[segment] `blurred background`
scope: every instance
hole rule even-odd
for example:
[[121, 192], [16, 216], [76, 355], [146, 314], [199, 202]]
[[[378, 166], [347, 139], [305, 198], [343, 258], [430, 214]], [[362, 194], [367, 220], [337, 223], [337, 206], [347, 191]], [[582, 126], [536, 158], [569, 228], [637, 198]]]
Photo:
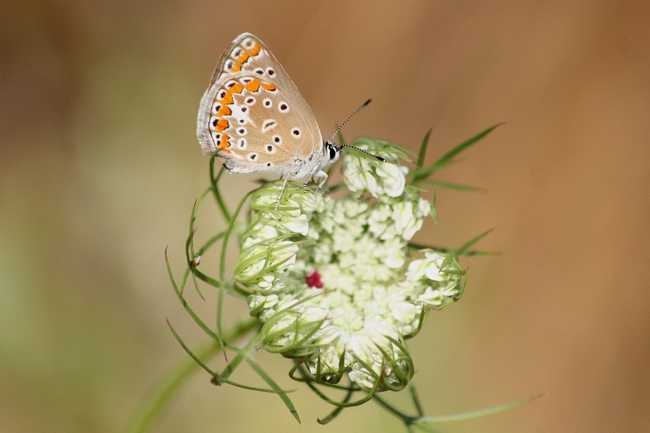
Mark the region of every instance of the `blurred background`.
[[[478, 247], [503, 254], [462, 260], [470, 275], [462, 301], [430, 316], [421, 335], [409, 342], [418, 371], [414, 379], [427, 414], [438, 415], [471, 411], [546, 392], [550, 395], [500, 415], [435, 426], [445, 432], [648, 431], [650, 427], [650, 248], [648, 235], [650, 171], [650, 4], [643, 2], [546, 2], [336, 1], [148, 1], [8, 0], [0, 19], [0, 432], [119, 432], [125, 429], [133, 413], [157, 380], [186, 356], [165, 325], [167, 317], [191, 346], [205, 338], [183, 311], [168, 281], [163, 253], [167, 244], [173, 269], [180, 275], [184, 261], [184, 244], [192, 203], [208, 185], [208, 162], [194, 136], [197, 106], [224, 47], [243, 30], [255, 33], [273, 50], [316, 114], [325, 137], [368, 97], [375, 101], [345, 128], [344, 136], [366, 135], [389, 140], [415, 150], [428, 129], [433, 128], [427, 161], [432, 162], [451, 147], [496, 123], [506, 122], [436, 178], [487, 188], [487, 193], [436, 192], [440, 224], [429, 222], [414, 241], [454, 248], [487, 229], [496, 228]], [[257, 358], [292, 395], [304, 423], [298, 425], [276, 397], [229, 387], [214, 388], [206, 374], [196, 374], [151, 430], [157, 432], [274, 431], [404, 431], [397, 420], [373, 403], [346, 411], [327, 428], [315, 423], [331, 409], [303, 386], [285, 377], [291, 362], [259, 352]], [[259, 176], [225, 176], [228, 201], [235, 204]], [[199, 226], [200, 237], [221, 230], [222, 222], [208, 209]], [[210, 321], [214, 292], [205, 288], [206, 302], [189, 293], [196, 309]], [[260, 385], [260, 381], [244, 368], [232, 379]], [[232, 302], [230, 318], [246, 314], [241, 302]], [[409, 400], [404, 393], [389, 397], [406, 409]], [[216, 255], [201, 266], [213, 266]]]

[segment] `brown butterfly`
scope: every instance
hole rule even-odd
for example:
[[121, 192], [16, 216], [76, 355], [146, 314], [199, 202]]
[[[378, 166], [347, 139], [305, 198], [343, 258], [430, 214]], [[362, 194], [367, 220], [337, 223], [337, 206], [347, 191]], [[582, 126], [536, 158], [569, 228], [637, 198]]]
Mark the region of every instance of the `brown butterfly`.
[[336, 145], [330, 140], [324, 142], [314, 114], [286, 72], [265, 44], [251, 33], [243, 33], [233, 40], [223, 53], [214, 72], [209, 86], [201, 100], [197, 122], [197, 135], [204, 153], [211, 154], [218, 152], [218, 156], [224, 160], [224, 166], [232, 173], [271, 172], [278, 173], [285, 181], [307, 177], [307, 182], [313, 177], [322, 179], [321, 186], [327, 177], [322, 168], [338, 159], [345, 144]]

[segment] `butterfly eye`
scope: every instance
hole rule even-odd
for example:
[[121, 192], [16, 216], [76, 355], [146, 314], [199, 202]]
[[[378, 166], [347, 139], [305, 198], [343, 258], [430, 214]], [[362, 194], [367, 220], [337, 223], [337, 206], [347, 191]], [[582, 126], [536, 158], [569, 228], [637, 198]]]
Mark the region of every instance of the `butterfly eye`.
[[328, 146], [329, 156], [330, 160], [336, 160], [338, 157], [340, 151], [335, 147], [333, 146]]

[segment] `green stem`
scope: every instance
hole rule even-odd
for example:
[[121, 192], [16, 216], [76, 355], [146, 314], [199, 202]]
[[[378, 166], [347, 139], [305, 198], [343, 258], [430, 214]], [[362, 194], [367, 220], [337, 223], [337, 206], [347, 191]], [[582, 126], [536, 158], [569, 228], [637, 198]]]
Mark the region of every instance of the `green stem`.
[[[142, 433], [148, 431], [161, 412], [165, 408], [182, 385], [186, 383], [194, 372], [201, 368], [191, 357], [184, 357], [169, 373], [166, 377], [161, 380], [145, 399], [135, 413], [127, 430], [128, 433]], [[223, 337], [228, 341], [236, 340], [244, 336], [257, 326], [259, 322], [254, 318], [247, 318], [237, 323], [225, 331]], [[209, 339], [198, 346], [193, 352], [200, 358], [204, 360], [212, 357], [219, 352], [220, 348], [217, 341]]]
[[419, 418], [417, 417], [409, 416], [402, 412], [382, 398], [377, 395], [374, 396], [374, 401], [382, 406], [395, 416], [399, 418], [403, 421], [405, 425], [409, 426], [415, 422]]

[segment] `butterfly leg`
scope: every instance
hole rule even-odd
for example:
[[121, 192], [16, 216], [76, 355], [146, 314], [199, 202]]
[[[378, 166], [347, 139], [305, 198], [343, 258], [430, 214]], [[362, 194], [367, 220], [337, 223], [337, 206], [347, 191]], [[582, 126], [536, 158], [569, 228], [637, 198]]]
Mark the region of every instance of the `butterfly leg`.
[[317, 179], [322, 179], [318, 182], [318, 186], [316, 192], [318, 192], [323, 186], [327, 180], [328, 179], [328, 175], [324, 171], [320, 170], [313, 175], [314, 182], [317, 182]]
[[319, 174], [315, 174], [316, 168], [310, 172], [303, 186], [303, 192], [307, 192], [308, 183], [313, 179], [315, 180], [315, 179], [318, 175]]
[[280, 202], [280, 201], [284, 192], [285, 191], [288, 180], [288, 176], [287, 175], [284, 179], [284, 182], [279, 195], [276, 202], [275, 209], [277, 212]]

